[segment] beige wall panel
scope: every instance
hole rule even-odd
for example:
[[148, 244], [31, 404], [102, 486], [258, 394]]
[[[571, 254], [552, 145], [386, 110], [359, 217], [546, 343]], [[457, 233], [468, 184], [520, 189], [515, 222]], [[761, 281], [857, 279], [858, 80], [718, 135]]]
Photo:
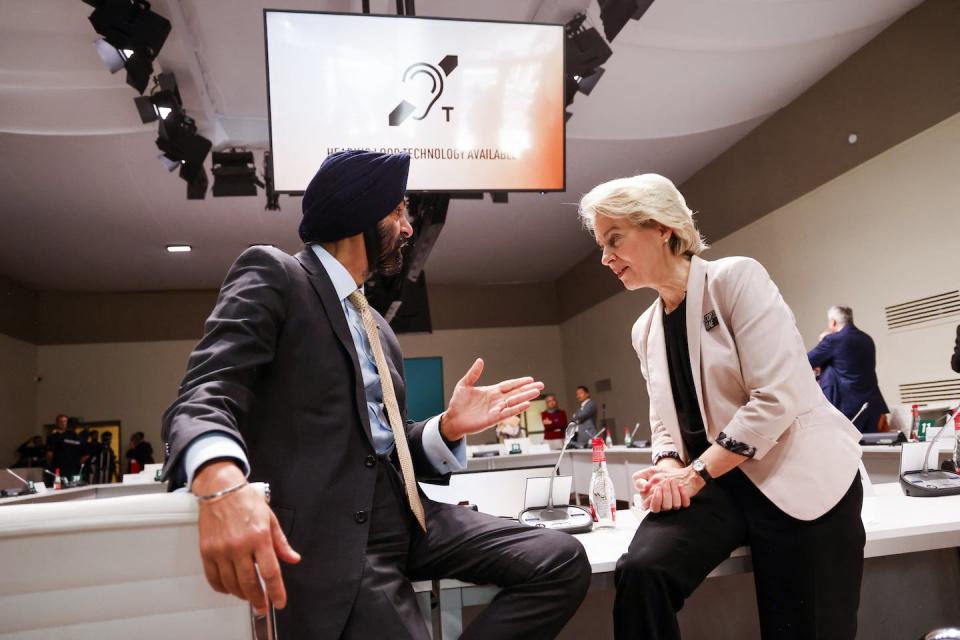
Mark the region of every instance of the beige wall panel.
[[[405, 357], [423, 357], [438, 356], [443, 358], [444, 398], [449, 399], [456, 384], [477, 357], [484, 358], [485, 368], [479, 384], [490, 384], [506, 379], [530, 375], [545, 382], [547, 391], [556, 393], [561, 406], [568, 409], [573, 399], [573, 390], [564, 374], [559, 326], [549, 326], [510, 328], [436, 331], [431, 335], [400, 335], [400, 341]], [[494, 432], [490, 430], [469, 440], [474, 443], [495, 441]]]
[[186, 368], [187, 358], [196, 342], [183, 341], [110, 343], [42, 346], [38, 348], [38, 371], [43, 380], [39, 385], [36, 400], [36, 412], [40, 420], [52, 420], [56, 414], [62, 412], [92, 421], [118, 419], [122, 421], [123, 441], [121, 447], [124, 452], [131, 433], [142, 431], [153, 446], [155, 461], [160, 462], [162, 458], [160, 431], [162, 413], [176, 397], [178, 387]]
[[15, 449], [30, 436], [40, 432], [36, 417], [35, 399], [36, 395], [36, 383], [34, 379], [36, 374], [37, 346], [0, 333], [0, 469], [15, 462]]
[[[157, 453], [161, 450], [160, 423], [162, 413], [175, 398], [194, 341], [166, 341], [42, 346], [38, 348], [37, 368], [43, 378], [35, 396], [30, 388], [21, 397], [31, 398], [29, 422], [34, 423], [32, 398], [36, 397], [35, 414], [43, 420], [50, 419], [61, 411], [89, 420], [119, 419], [123, 422], [124, 443], [134, 431], [143, 430]], [[432, 335], [400, 337], [407, 357], [439, 356], [443, 358], [445, 394], [448, 399], [456, 383], [476, 357], [483, 356], [487, 366], [481, 382], [488, 383], [531, 373], [541, 379], [564, 400], [573, 393], [565, 388], [558, 326], [524, 328], [438, 331]], [[33, 379], [32, 359], [27, 366], [27, 382]]]

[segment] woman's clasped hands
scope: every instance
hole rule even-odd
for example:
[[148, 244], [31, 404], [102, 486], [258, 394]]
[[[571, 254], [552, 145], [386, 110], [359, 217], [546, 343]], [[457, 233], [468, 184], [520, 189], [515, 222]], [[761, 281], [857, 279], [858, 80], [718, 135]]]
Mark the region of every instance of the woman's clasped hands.
[[642, 500], [642, 508], [655, 512], [680, 509], [689, 507], [692, 499], [705, 485], [704, 480], [689, 466], [685, 467], [676, 459], [663, 460], [655, 466], [634, 473], [632, 477], [636, 489]]

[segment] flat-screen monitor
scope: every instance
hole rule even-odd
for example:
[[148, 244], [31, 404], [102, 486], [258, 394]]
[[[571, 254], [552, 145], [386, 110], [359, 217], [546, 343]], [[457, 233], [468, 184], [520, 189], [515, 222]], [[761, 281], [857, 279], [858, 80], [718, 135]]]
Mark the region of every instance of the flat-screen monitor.
[[409, 191], [560, 191], [565, 189], [564, 32], [561, 25], [265, 10], [269, 119], [275, 190], [286, 193], [302, 193], [324, 159], [331, 153], [349, 148], [412, 154], [408, 187]]

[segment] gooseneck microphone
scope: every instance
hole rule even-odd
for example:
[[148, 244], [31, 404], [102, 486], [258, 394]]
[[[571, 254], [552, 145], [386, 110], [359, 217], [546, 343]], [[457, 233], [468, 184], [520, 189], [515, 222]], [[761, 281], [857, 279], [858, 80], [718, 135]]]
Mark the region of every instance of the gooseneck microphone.
[[566, 428], [565, 432], [564, 443], [558, 460], [551, 474], [548, 493], [548, 502], [547, 506], [540, 514], [541, 520], [555, 520], [566, 519], [568, 516], [566, 508], [558, 509], [554, 507], [553, 491], [554, 481], [559, 471], [560, 464], [567, 447], [577, 433], [579, 426], [578, 421], [571, 421]]

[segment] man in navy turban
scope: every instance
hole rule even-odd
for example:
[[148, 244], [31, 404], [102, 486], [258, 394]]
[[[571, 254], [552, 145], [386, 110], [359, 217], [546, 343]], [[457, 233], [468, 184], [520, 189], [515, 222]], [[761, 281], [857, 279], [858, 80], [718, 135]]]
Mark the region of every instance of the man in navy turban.
[[[582, 546], [565, 533], [528, 527], [461, 507], [434, 502], [419, 491], [416, 478], [448, 481], [450, 472], [466, 467], [465, 437], [525, 411], [544, 386], [529, 376], [478, 387], [484, 363], [479, 358], [457, 384], [445, 412], [424, 421], [407, 421], [402, 351], [390, 326], [365, 301], [361, 287], [372, 272], [393, 273], [399, 271], [402, 244], [413, 234], [403, 201], [410, 156], [351, 151], [328, 156], [305, 191], [300, 236], [308, 246], [293, 257], [273, 247], [251, 247], [239, 257], [227, 275], [201, 341], [190, 358], [178, 398], [163, 416], [163, 437], [168, 447], [163, 477], [174, 487], [185, 485], [200, 497], [198, 520], [201, 557], [208, 582], [217, 591], [234, 594], [259, 608], [276, 605], [279, 637], [318, 639], [403, 637], [429, 639], [410, 580], [450, 577], [503, 587], [494, 600], [463, 633], [462, 638], [553, 638], [576, 611], [590, 582], [590, 567]], [[270, 505], [247, 484], [247, 479], [270, 483]]]
[[385, 275], [396, 275], [402, 266], [402, 250], [412, 232], [402, 229], [397, 233], [392, 233], [391, 225], [380, 223], [390, 214], [401, 215], [399, 208], [405, 208], [404, 197], [409, 169], [410, 157], [407, 153], [387, 154], [355, 150], [333, 153], [327, 157], [305, 191], [302, 204], [303, 215], [299, 230], [301, 239], [306, 243], [326, 243], [340, 240], [362, 233], [367, 254], [368, 276], [376, 272]]

